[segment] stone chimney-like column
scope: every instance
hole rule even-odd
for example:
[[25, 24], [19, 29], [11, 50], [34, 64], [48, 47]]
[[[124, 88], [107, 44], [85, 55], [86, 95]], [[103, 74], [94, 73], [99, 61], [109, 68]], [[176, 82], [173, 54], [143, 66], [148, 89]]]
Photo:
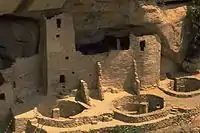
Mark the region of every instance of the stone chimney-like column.
[[102, 69], [100, 61], [99, 63], [98, 61], [96, 65], [97, 67], [97, 87], [99, 94], [99, 98], [100, 100], [104, 100], [104, 94], [103, 89], [101, 85], [102, 77], [101, 78], [102, 74]]

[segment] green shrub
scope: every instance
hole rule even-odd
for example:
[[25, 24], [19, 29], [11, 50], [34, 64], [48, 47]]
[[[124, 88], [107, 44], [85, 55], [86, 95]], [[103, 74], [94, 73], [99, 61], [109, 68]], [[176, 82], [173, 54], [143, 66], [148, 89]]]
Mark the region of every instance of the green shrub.
[[186, 17], [192, 19], [193, 14], [194, 12], [193, 7], [189, 6], [187, 8]]

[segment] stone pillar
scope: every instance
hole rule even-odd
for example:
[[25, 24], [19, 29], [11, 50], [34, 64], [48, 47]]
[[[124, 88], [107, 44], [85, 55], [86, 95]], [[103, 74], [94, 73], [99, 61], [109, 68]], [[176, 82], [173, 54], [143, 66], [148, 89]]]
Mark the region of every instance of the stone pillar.
[[102, 69], [100, 61], [99, 63], [98, 61], [96, 65], [97, 67], [97, 87], [99, 95], [99, 99], [102, 100], [104, 100], [104, 93], [101, 85], [102, 77], [101, 78], [102, 74]]
[[135, 86], [133, 87], [136, 87], [137, 93], [139, 96], [140, 92], [140, 87], [141, 87], [139, 78], [137, 70], [137, 65], [135, 60], [133, 60], [133, 66], [134, 72], [133, 70], [134, 76], [134, 80]]
[[52, 111], [52, 118], [58, 119], [60, 116], [60, 109], [58, 108], [54, 108]]
[[140, 114], [144, 113], [148, 113], [148, 103], [147, 102], [144, 102], [140, 103], [140, 104], [138, 112]]
[[83, 80], [81, 80], [80, 83], [80, 88], [79, 92], [81, 100], [85, 103], [89, 105], [91, 105], [89, 96], [89, 92], [87, 83]]

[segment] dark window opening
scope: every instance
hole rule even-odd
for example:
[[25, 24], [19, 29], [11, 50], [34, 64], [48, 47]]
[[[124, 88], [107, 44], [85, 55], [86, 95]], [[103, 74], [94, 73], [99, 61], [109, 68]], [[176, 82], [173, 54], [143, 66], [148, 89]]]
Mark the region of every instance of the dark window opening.
[[167, 71], [166, 76], [168, 79], [173, 79], [173, 74], [169, 72], [168, 73]]
[[61, 19], [56, 19], [57, 28], [61, 28]]
[[16, 82], [13, 82], [13, 88], [16, 88]]
[[119, 38], [120, 40], [121, 51], [122, 50], [128, 50], [130, 45], [129, 36], [124, 37]]
[[67, 56], [64, 58], [67, 60], [69, 60], [69, 57]]
[[0, 100], [5, 100], [5, 94], [4, 93], [0, 93]]
[[64, 75], [60, 75], [60, 83], [65, 83], [65, 76]]
[[58, 34], [57, 33], [56, 38], [59, 38], [61, 36]]
[[1, 72], [0, 75], [0, 87], [3, 83], [4, 85], [5, 80]]
[[[82, 54], [87, 55], [91, 55], [95, 54], [108, 52], [112, 50], [125, 50], [129, 49], [130, 44], [129, 40], [129, 36], [123, 37], [117, 37], [119, 38], [112, 36], [105, 36], [103, 40], [100, 41], [95, 43], [85, 44], [76, 44], [76, 51], [80, 51]], [[119, 45], [121, 46], [118, 46]]]
[[140, 41], [140, 51], [144, 51], [145, 45], [146, 45], [146, 41], [145, 40], [141, 40], [143, 41]]
[[105, 36], [104, 40], [103, 41], [104, 45], [107, 46], [107, 51], [112, 50], [117, 50], [117, 38], [112, 36]]
[[86, 55], [90, 55], [100, 53], [107, 52], [108, 50], [107, 46], [105, 45], [103, 45], [103, 41], [101, 41], [99, 42], [87, 44], [83, 44], [79, 46], [80, 45], [75, 45], [77, 46], [76, 49], [76, 50], [81, 52], [82, 54]]

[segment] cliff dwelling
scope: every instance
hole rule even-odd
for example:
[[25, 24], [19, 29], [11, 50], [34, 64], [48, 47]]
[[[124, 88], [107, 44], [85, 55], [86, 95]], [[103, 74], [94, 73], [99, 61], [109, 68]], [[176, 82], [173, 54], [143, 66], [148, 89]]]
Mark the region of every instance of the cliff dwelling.
[[200, 132], [200, 46], [199, 20], [200, 16], [199, 7], [200, 2], [196, 0], [95, 0], [20, 0], [16, 1], [12, 0], [3, 0], [0, 3], [0, 34], [0, 133], [122, 133], [161, 133], [165, 132], [169, 133], [192, 132]]

